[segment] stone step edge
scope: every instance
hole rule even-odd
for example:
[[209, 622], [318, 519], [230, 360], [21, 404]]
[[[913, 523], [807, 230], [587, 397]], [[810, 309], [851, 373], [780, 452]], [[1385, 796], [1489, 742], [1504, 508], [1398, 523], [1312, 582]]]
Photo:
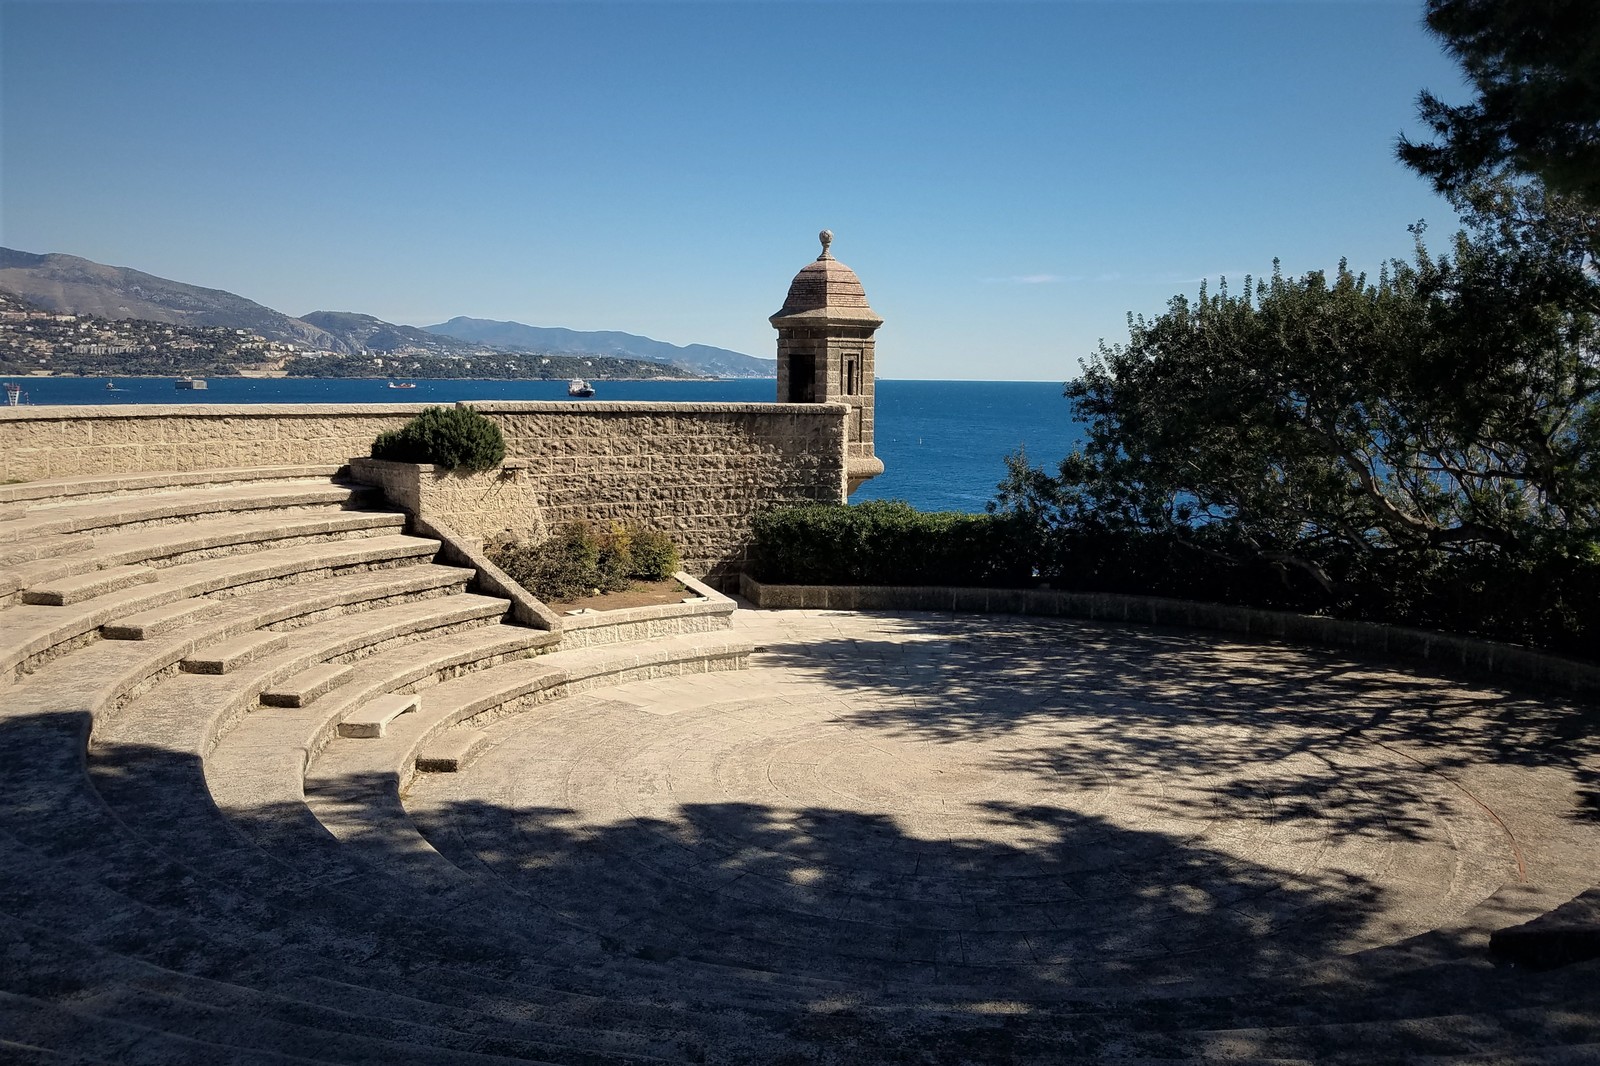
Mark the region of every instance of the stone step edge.
[[[220, 675], [231, 673], [247, 663], [275, 653], [303, 633], [305, 629], [273, 630], [257, 629], [203, 648], [187, 656], [181, 665], [185, 673]], [[428, 599], [438, 617], [424, 619], [425, 625], [419, 624], [418, 633], [441, 627], [502, 618], [507, 607], [503, 600], [463, 592], [459, 594]], [[394, 639], [407, 634], [397, 631], [384, 639]], [[329, 618], [320, 623], [330, 625], [339, 619]], [[334, 654], [345, 654], [357, 648], [347, 648]]]
[[257, 629], [218, 643], [213, 643], [184, 657], [179, 664], [183, 672], [196, 674], [219, 675], [231, 673], [244, 664], [279, 650], [293, 638], [294, 630], [277, 631]]
[[156, 572], [159, 580], [80, 604], [81, 613], [68, 616], [0, 649], [0, 674], [10, 674], [54, 648], [77, 639], [126, 614], [244, 586], [322, 570], [342, 570], [421, 558], [438, 553], [438, 542], [402, 534], [334, 543], [345, 551], [333, 553], [334, 559], [315, 557], [294, 560], [285, 556], [304, 549], [296, 546], [271, 550], [282, 554], [262, 560], [270, 552], [203, 561], [184, 565], [203, 569], [174, 574], [176, 568]]
[[342, 464], [311, 464], [205, 470], [152, 472], [139, 474], [97, 475], [59, 479], [46, 479], [0, 486], [0, 504], [23, 503], [36, 500], [145, 491], [173, 488], [234, 484], [242, 482], [324, 477], [332, 479], [347, 473], [348, 467]]
[[1600, 958], [1600, 886], [1582, 892], [1565, 903], [1522, 924], [1497, 930], [1490, 936], [1490, 953], [1495, 959], [1539, 972]]
[[22, 602], [26, 605], [61, 607], [73, 606], [112, 593], [158, 580], [159, 571], [143, 564], [131, 564], [94, 570], [58, 581], [25, 589], [22, 593]]
[[[255, 621], [240, 624], [250, 628], [261, 628], [321, 610], [364, 603], [371, 599], [442, 589], [458, 584], [463, 591], [473, 575], [468, 569], [424, 562], [417, 567], [422, 572], [406, 580], [402, 576], [407, 568], [376, 571], [399, 581], [382, 596], [369, 597], [358, 594], [365, 590], [351, 589], [334, 596], [313, 596], [289, 608], [262, 608], [260, 612], [251, 616]], [[138, 641], [154, 639], [190, 623], [192, 616], [223, 607], [228, 601], [199, 596], [170, 603], [126, 616], [100, 626], [101, 634], [104, 639]], [[236, 630], [230, 627], [222, 636], [233, 636]]]
[[[53, 535], [83, 542], [48, 557], [14, 565], [9, 573], [0, 573], [0, 598], [23, 588], [64, 580], [112, 566], [148, 563], [157, 568], [181, 564], [181, 557], [199, 552], [255, 546], [262, 550], [283, 540], [342, 539], [350, 535], [388, 528], [395, 532], [404, 531], [405, 516], [395, 512], [320, 509], [302, 514], [295, 522], [253, 511], [249, 517], [262, 524], [252, 529], [250, 521], [236, 522], [233, 515], [145, 528], [127, 533], [67, 534]], [[145, 544], [106, 543], [155, 530], [166, 532], [167, 538], [148, 538]]]
[[355, 669], [354, 664], [322, 663], [299, 673], [279, 684], [262, 691], [259, 702], [268, 707], [289, 708], [303, 707], [346, 681]]
[[[376, 665], [376, 669], [388, 669], [387, 673], [375, 676], [373, 660], [362, 661], [363, 670], [355, 672], [340, 686], [296, 710], [307, 712], [301, 724], [304, 731], [294, 739], [302, 754], [301, 773], [338, 735], [337, 724], [363, 701], [394, 690], [421, 683], [432, 687], [444, 683], [437, 679], [447, 671], [466, 669], [464, 673], [448, 679], [457, 680], [480, 672], [542, 656], [556, 643], [558, 635], [541, 629], [501, 623], [505, 633], [485, 641], [482, 629], [471, 631], [480, 635], [469, 646], [424, 659], [417, 655], [421, 648], [412, 648], [404, 663], [390, 666]], [[499, 660], [488, 667], [475, 665], [487, 659]]]
[[418, 758], [445, 759], [450, 752], [433, 750], [429, 745], [456, 727], [478, 728], [503, 716], [607, 684], [692, 673], [746, 669], [754, 646], [746, 638], [720, 636], [710, 639], [697, 634], [621, 651], [619, 646], [606, 645], [577, 652], [554, 652], [532, 661], [495, 667], [470, 676], [461, 688], [481, 688], [497, 669], [506, 672], [504, 683], [461, 700], [443, 684], [430, 691], [428, 702], [411, 727], [417, 730], [394, 768], [394, 788], [402, 795], [419, 771]]
[[[444, 598], [444, 603], [434, 600], [422, 601], [444, 610], [435, 615], [405, 620], [387, 621], [374, 632], [370, 617], [358, 633], [317, 632], [317, 626], [288, 632], [293, 639], [287, 647], [244, 665], [249, 668], [233, 675], [231, 684], [216, 694], [209, 720], [204, 723], [200, 752], [210, 752], [244, 717], [253, 713], [267, 713], [260, 701], [261, 693], [315, 666], [340, 657], [365, 651], [378, 645], [399, 641], [414, 655], [416, 645], [424, 644], [442, 628], [472, 624], [471, 632], [497, 624], [494, 615], [505, 611], [503, 601], [467, 593]], [[466, 599], [468, 604], [449, 607], [448, 601]], [[328, 623], [349, 621], [342, 617]]]
[[[270, 510], [295, 506], [327, 505], [381, 499], [381, 493], [362, 485], [339, 485], [331, 484], [311, 487], [294, 486], [279, 492], [238, 493], [233, 495], [186, 496], [174, 501], [147, 498], [143, 505], [98, 515], [27, 516], [11, 519], [0, 519], [0, 544], [17, 544], [38, 536], [65, 533], [78, 533], [167, 520], [180, 521], [201, 516]], [[136, 502], [141, 497], [133, 496], [126, 499]]]
[[454, 773], [466, 769], [487, 746], [490, 738], [482, 729], [462, 725], [436, 731], [416, 750], [415, 765], [418, 773]]

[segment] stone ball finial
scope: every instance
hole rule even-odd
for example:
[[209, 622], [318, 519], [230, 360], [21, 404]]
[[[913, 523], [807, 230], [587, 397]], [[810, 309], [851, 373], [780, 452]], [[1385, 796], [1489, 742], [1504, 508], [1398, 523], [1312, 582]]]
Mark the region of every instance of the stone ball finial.
[[822, 252], [817, 259], [821, 260], [831, 258], [830, 247], [833, 240], [833, 233], [829, 229], [824, 229], [819, 233], [819, 237], [822, 247]]

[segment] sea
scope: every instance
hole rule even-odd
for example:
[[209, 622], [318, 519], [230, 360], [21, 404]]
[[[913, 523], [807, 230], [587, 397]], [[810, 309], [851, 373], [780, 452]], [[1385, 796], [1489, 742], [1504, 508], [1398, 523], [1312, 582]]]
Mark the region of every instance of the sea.
[[[901, 499], [922, 510], [983, 511], [1004, 475], [1004, 456], [1023, 447], [1032, 463], [1051, 468], [1080, 441], [1082, 427], [1074, 421], [1058, 382], [888, 380], [876, 382], [876, 453], [885, 465], [885, 473], [859, 487], [850, 500]], [[110, 379], [70, 377], [31, 377], [18, 380], [25, 390], [23, 402], [34, 404], [436, 403], [478, 400], [567, 400], [565, 381], [493, 380], [417, 380], [413, 389], [390, 389], [384, 380], [295, 378], [210, 378], [206, 391], [177, 391], [171, 378], [118, 378]], [[598, 381], [596, 400], [698, 402], [766, 402], [776, 398], [773, 379], [732, 379], [713, 381]]]

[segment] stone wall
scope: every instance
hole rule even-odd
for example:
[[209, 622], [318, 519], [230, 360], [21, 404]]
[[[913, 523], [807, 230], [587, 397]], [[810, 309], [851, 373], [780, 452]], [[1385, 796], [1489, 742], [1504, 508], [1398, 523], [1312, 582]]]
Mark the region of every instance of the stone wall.
[[189, 405], [169, 405], [0, 407], [0, 480], [27, 481], [90, 475], [346, 462], [351, 456], [368, 454], [372, 440], [381, 431], [399, 428], [426, 404]]
[[1220, 604], [1148, 596], [1041, 589], [915, 586], [817, 586], [766, 584], [742, 573], [739, 593], [758, 607], [770, 609], [879, 610], [1036, 615], [1124, 623], [1171, 626], [1241, 634], [1253, 638], [1341, 648], [1365, 655], [1429, 661], [1438, 667], [1501, 680], [1594, 695], [1600, 694], [1600, 667], [1550, 654], [1436, 631]]
[[469, 473], [429, 465], [377, 460], [358, 456], [350, 458], [351, 475], [356, 481], [380, 487], [388, 501], [414, 516], [425, 515], [447, 524], [455, 533], [472, 539], [480, 545], [509, 533], [521, 537], [543, 538], [548, 532], [541, 508], [529, 480], [525, 460], [509, 460], [491, 470]]
[[527, 460], [527, 475], [550, 527], [578, 518], [599, 523], [638, 521], [668, 531], [683, 553], [685, 569], [722, 584], [733, 579], [744, 562], [750, 517], [758, 510], [776, 504], [843, 501], [845, 494], [846, 404], [674, 404], [567, 402], [541, 403], [484, 402], [473, 405], [499, 423], [506, 438], [507, 457]]
[[[765, 506], [844, 499], [847, 406], [840, 404], [561, 402], [480, 402], [472, 405], [496, 421], [506, 436], [508, 460], [525, 460], [522, 475], [548, 526], [571, 520], [644, 522], [666, 530], [681, 548], [685, 569], [725, 584], [743, 564], [750, 516]], [[188, 405], [0, 407], [0, 480], [25, 481], [105, 474], [345, 462], [366, 455], [377, 433], [400, 427], [427, 404]]]

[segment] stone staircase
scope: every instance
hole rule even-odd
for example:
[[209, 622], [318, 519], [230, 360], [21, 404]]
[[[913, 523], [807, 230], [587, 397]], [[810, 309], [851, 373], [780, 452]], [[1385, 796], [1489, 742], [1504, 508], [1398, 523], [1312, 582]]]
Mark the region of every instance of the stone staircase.
[[[628, 693], [654, 682], [659, 714], [727, 699], [743, 666], [771, 660], [790, 635], [730, 626], [731, 604], [575, 625], [573, 638], [509, 623], [507, 601], [474, 592], [474, 571], [433, 562], [440, 548], [333, 467], [298, 467], [0, 485], [0, 753], [0, 1062], [35, 1063], [900, 1063], [1123, 1061], [1566, 1063], [1600, 1061], [1600, 967], [1581, 961], [1535, 981], [1442, 933], [1347, 957], [1299, 960], [1270, 974], [1159, 983], [1034, 982], [994, 966], [935, 971], [867, 943], [867, 927], [840, 913], [797, 918], [754, 890], [735, 890], [637, 825], [635, 862], [574, 835], [557, 856], [511, 802], [407, 806], [419, 774], [472, 774], [496, 751], [528, 723], [586, 722], [596, 754], [629, 744], [627, 720], [606, 717]], [[570, 863], [571, 879], [558, 894], [536, 872], [544, 861]], [[1529, 892], [1513, 909], [1534, 914], [1563, 901]]]

